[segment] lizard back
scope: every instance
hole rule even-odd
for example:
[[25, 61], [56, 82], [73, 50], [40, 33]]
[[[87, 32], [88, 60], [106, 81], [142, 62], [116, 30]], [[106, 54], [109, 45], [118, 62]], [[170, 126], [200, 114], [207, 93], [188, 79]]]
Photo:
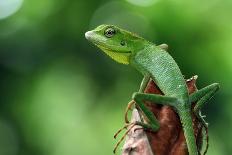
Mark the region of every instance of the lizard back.
[[184, 78], [177, 64], [170, 54], [158, 47], [154, 45], [137, 52], [133, 57], [131, 62], [134, 67], [135, 65], [137, 69], [145, 75], [147, 74], [151, 76], [160, 89], [166, 96], [175, 97], [184, 102], [184, 103], [188, 102], [189, 96], [188, 98], [188, 93], [187, 86], [185, 82]]

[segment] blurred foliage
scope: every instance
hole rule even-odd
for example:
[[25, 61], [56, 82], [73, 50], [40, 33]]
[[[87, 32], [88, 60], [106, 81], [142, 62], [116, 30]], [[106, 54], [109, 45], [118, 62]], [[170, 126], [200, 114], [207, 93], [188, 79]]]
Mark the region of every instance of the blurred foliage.
[[26, 0], [0, 0], [0, 116], [0, 155], [70, 155], [111, 154], [115, 143], [112, 136], [117, 129], [123, 125], [123, 115], [124, 109], [133, 92], [138, 89], [142, 76], [130, 67], [118, 64], [104, 55], [84, 38], [84, 33], [102, 23], [115, 24], [135, 32], [158, 44], [167, 43], [171, 54], [177, 61], [184, 75], [188, 78], [195, 74], [199, 74], [198, 89], [210, 84], [218, 81], [221, 85], [221, 90], [205, 108], [203, 113], [207, 115], [207, 119], [210, 123], [210, 146], [208, 155], [224, 155], [232, 153], [231, 135], [232, 121], [232, 94], [230, 81], [232, 77], [232, 19], [232, 1], [228, 0], [192, 0], [188, 1], [180, 0], [117, 0], [111, 1], [103, 0], [99, 1], [81, 0], [42, 0], [38, 1]]

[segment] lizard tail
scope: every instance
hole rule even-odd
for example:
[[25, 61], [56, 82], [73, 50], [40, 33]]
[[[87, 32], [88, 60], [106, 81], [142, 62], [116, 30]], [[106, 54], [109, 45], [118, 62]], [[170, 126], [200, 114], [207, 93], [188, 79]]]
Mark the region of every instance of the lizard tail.
[[198, 155], [198, 151], [196, 143], [196, 141], [193, 128], [192, 118], [190, 109], [188, 110], [187, 111], [186, 107], [182, 107], [184, 108], [179, 109], [179, 114], [183, 129], [185, 138], [186, 140], [188, 150], [189, 154], [190, 155]]
[[204, 126], [206, 134], [206, 147], [204, 152], [203, 155], [206, 155], [209, 145], [209, 141], [208, 128], [207, 126]]

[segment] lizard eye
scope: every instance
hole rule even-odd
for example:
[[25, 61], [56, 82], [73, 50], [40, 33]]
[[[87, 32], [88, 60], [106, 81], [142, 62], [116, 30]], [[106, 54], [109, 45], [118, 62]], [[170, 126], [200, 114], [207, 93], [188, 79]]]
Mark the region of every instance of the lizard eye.
[[105, 36], [109, 38], [110, 38], [114, 35], [115, 35], [116, 32], [115, 29], [111, 28], [107, 28], [104, 33]]

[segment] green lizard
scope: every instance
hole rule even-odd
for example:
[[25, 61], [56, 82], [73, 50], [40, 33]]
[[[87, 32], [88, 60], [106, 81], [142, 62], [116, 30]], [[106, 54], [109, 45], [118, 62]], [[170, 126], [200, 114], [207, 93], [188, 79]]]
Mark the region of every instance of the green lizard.
[[[146, 129], [149, 129], [155, 132], [159, 129], [159, 123], [151, 111], [148, 110], [143, 103], [145, 101], [149, 101], [173, 107], [179, 116], [181, 121], [188, 149], [189, 155], [198, 155], [198, 152], [192, 123], [191, 108], [191, 103], [196, 102], [194, 109], [194, 112], [201, 122], [207, 125], [200, 114], [200, 110], [207, 101], [219, 90], [219, 83], [214, 83], [189, 95], [185, 80], [177, 64], [167, 51], [167, 46], [164, 44], [158, 46], [133, 33], [127, 31], [112, 25], [100, 25], [95, 29], [85, 33], [85, 37], [103, 51], [114, 60], [120, 63], [133, 66], [135, 68], [145, 76], [141, 84], [139, 92], [135, 92], [132, 97], [136, 104], [148, 120], [148, 123], [142, 122], [134, 122], [134, 124], [139, 125]], [[156, 83], [164, 95], [149, 94], [143, 93], [144, 90], [150, 78]]]

